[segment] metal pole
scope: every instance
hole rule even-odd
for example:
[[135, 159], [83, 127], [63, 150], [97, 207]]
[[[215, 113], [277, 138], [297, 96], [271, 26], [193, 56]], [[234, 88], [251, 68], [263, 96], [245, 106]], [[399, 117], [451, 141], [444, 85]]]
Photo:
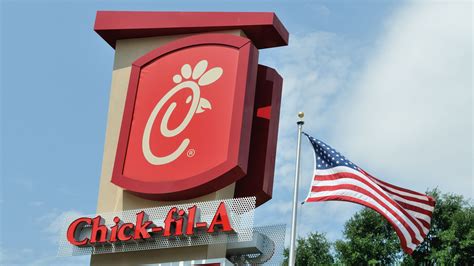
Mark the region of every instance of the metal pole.
[[293, 203], [292, 217], [291, 230], [290, 242], [289, 259], [289, 266], [294, 266], [296, 257], [296, 229], [297, 223], [296, 218], [297, 220], [298, 194], [299, 183], [300, 167], [300, 159], [301, 145], [302, 127], [304, 123], [304, 113], [299, 111], [298, 116], [299, 118], [297, 122], [298, 129], [297, 144], [296, 161], [295, 178], [294, 182]]

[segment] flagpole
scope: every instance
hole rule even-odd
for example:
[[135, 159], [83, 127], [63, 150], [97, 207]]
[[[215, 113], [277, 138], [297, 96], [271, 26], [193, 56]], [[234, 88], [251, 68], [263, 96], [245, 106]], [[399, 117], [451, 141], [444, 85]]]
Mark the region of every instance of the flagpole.
[[297, 123], [298, 129], [297, 144], [296, 161], [295, 178], [294, 182], [293, 201], [292, 219], [291, 228], [290, 242], [289, 259], [289, 266], [294, 266], [296, 257], [296, 243], [297, 210], [299, 181], [300, 169], [300, 161], [301, 145], [302, 129], [304, 122], [304, 113], [299, 111], [298, 115], [298, 119]]

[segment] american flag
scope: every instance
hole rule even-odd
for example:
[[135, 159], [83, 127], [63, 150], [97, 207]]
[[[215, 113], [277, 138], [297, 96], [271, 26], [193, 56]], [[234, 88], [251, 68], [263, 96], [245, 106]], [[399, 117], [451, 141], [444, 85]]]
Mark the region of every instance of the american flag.
[[315, 156], [315, 163], [314, 176], [306, 202], [329, 201], [347, 201], [363, 205], [376, 211], [387, 219], [393, 227], [397, 234], [400, 240], [402, 248], [406, 253], [411, 254], [415, 249], [424, 239], [429, 231], [431, 219], [435, 204], [435, 200], [430, 196], [403, 188], [395, 186], [380, 180], [372, 176], [353, 163], [327, 144], [304, 133], [308, 138], [314, 148]]

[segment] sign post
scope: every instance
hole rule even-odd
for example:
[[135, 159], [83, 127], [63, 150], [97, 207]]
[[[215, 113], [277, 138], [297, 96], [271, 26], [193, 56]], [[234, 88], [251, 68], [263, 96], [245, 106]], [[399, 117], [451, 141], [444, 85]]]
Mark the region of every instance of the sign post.
[[[118, 215], [108, 217], [84, 217], [75, 226], [86, 233], [89, 226], [102, 230], [106, 236], [92, 234], [88, 237], [70, 230], [67, 245], [92, 247], [91, 264], [144, 264], [229, 257], [226, 244], [210, 242], [205, 244], [149, 249], [131, 252], [116, 252], [122, 245], [128, 245], [127, 227], [142, 233], [134, 234], [135, 242], [163, 241], [146, 230], [162, 230], [165, 238], [178, 225], [196, 229], [196, 224], [189, 223], [190, 216], [195, 215], [191, 206], [197, 202], [223, 201], [245, 197], [255, 197], [256, 207], [271, 199], [272, 194], [277, 135], [281, 96], [282, 79], [274, 69], [258, 64], [259, 49], [288, 45], [289, 34], [274, 13], [264, 12], [152, 12], [98, 11], [94, 29], [115, 51], [106, 134], [97, 208], [97, 213], [113, 213]], [[171, 216], [161, 226], [153, 223], [162, 219], [160, 213], [153, 222], [145, 219], [144, 209], [183, 205], [192, 204], [184, 209], [168, 210]], [[218, 230], [207, 228], [210, 234], [228, 233], [233, 227], [225, 223], [223, 214], [216, 222]], [[129, 212], [132, 220], [126, 221], [120, 218]], [[97, 243], [91, 241], [91, 237], [103, 237]], [[213, 223], [209, 220], [207, 226]]]

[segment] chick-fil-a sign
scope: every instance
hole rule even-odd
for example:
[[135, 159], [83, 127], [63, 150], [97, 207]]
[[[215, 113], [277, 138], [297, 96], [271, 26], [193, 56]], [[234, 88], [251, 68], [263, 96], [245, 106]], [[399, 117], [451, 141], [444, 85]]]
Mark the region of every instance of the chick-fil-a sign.
[[161, 200], [179, 200], [192, 198], [210, 193], [229, 185], [246, 175], [248, 162], [255, 92], [257, 61], [257, 50], [247, 38], [225, 34], [202, 34], [176, 40], [154, 50], [133, 62], [112, 178], [112, 183], [146, 198]]
[[[209, 224], [203, 221], [199, 221], [199, 208], [195, 205], [185, 210], [174, 207], [170, 208], [163, 222], [163, 226], [156, 226], [153, 221], [148, 219], [148, 215], [143, 211], [136, 213], [136, 218], [135, 222], [123, 222], [120, 217], [116, 216], [113, 219], [113, 226], [107, 227], [103, 218], [99, 215], [93, 218], [85, 217], [80, 217], [69, 224], [67, 231], [67, 239], [70, 244], [77, 246], [89, 246], [111, 244], [122, 242], [149, 240], [154, 238], [163, 237], [168, 237], [191, 236], [201, 231], [211, 234], [220, 232], [229, 233], [233, 232], [232, 225], [224, 202], [221, 202], [218, 207], [212, 220]], [[86, 231], [85, 235], [83, 231]]]

